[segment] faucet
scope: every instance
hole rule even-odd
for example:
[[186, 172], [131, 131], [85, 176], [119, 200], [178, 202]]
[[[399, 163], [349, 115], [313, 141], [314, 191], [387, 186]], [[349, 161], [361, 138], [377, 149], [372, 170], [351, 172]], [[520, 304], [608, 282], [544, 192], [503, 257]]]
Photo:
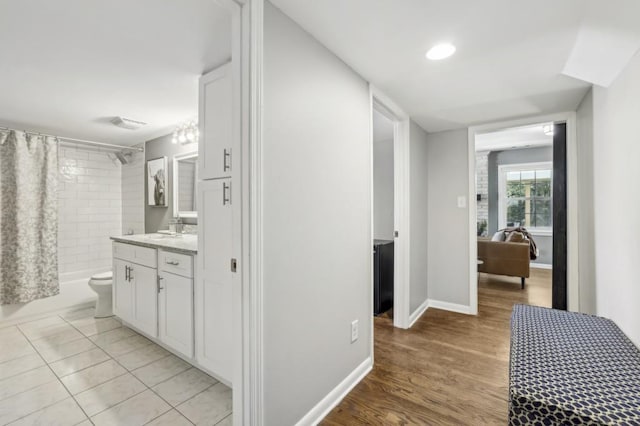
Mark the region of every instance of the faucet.
[[183, 225], [182, 221], [180, 217], [175, 217], [169, 221], [169, 228], [170, 232], [174, 232], [176, 234], [182, 234], [183, 232]]

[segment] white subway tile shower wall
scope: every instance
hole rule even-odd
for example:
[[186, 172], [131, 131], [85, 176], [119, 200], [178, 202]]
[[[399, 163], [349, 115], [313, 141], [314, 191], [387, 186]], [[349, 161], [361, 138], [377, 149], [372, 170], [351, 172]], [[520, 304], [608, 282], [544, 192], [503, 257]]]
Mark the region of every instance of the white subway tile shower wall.
[[59, 152], [59, 187], [58, 191], [59, 209], [58, 215], [59, 219], [58, 241], [59, 249], [59, 272], [64, 283], [64, 276], [84, 271], [91, 272], [100, 269], [110, 269], [112, 261], [110, 235], [121, 235], [122, 211], [122, 177], [120, 164], [109, 157], [109, 151], [94, 148], [61, 144]]
[[[126, 234], [130, 233], [141, 234], [145, 233], [144, 220], [145, 197], [144, 190], [145, 168], [145, 157], [144, 152], [133, 153], [128, 164], [122, 166], [122, 233]], [[139, 147], [145, 147], [142, 143]]]

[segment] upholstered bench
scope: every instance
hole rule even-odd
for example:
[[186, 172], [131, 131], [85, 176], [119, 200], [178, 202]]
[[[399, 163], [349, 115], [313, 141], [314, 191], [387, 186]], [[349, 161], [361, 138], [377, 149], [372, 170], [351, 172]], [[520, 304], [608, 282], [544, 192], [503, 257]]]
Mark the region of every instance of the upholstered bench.
[[515, 305], [512, 313], [511, 330], [509, 404], [509, 425], [576, 425], [580, 424], [599, 425], [640, 425], [640, 351], [611, 320], [594, 316], [523, 305]]

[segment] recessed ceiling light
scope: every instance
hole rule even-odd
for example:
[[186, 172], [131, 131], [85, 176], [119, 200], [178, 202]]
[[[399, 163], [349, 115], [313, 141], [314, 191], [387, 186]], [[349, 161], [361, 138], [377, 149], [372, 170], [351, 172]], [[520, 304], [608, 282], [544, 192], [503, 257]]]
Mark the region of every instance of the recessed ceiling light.
[[426, 54], [426, 57], [431, 60], [440, 60], [449, 57], [454, 54], [456, 50], [455, 46], [449, 43], [444, 43], [433, 46]]
[[111, 123], [119, 127], [130, 130], [136, 130], [143, 126], [145, 126], [147, 123], [118, 116], [111, 119]]

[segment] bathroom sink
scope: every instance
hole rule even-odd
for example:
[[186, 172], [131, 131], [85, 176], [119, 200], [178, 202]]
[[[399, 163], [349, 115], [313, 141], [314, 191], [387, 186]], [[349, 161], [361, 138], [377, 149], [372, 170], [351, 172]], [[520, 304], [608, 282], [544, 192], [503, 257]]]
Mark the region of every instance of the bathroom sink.
[[126, 243], [148, 245], [152, 247], [167, 249], [182, 250], [188, 251], [196, 253], [197, 251], [198, 238], [196, 234], [177, 234], [173, 235], [161, 233], [150, 233], [146, 234], [137, 234], [118, 237], [111, 237], [116, 241]]
[[172, 239], [177, 237], [177, 235], [161, 234], [153, 233], [155, 234], [148, 234], [147, 233], [146, 238], [153, 240]]

